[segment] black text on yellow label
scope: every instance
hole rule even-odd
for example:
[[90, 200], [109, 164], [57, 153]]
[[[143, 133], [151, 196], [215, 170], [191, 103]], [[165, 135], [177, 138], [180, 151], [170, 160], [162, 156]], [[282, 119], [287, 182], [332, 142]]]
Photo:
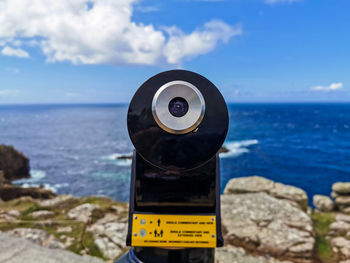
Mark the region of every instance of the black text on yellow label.
[[165, 215], [143, 214], [133, 214], [132, 237], [132, 246], [170, 247], [201, 247], [212, 248], [216, 247], [216, 216], [206, 216], [198, 215], [200, 216], [182, 215]]

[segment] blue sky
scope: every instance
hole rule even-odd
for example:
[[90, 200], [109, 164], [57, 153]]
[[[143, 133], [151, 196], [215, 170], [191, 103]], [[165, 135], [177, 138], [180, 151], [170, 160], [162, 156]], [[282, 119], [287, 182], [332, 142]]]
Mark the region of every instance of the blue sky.
[[170, 0], [165, 1], [155, 0], [96, 0], [92, 1], [76, 0], [73, 5], [69, 0], [54, 1], [42, 0], [0, 0], [0, 103], [101, 103], [128, 102], [141, 83], [156, 73], [169, 69], [182, 68], [200, 73], [216, 84], [228, 102], [350, 102], [350, 2], [346, 0]]

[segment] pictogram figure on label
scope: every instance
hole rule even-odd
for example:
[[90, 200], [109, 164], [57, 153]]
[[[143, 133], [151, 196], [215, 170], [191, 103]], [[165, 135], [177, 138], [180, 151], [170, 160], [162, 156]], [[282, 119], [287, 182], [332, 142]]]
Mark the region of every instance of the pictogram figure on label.
[[159, 218], [157, 222], [158, 222], [158, 228], [160, 226], [161, 220]]
[[159, 232], [155, 229], [153, 233], [154, 233], [154, 237], [163, 237], [164, 232], [162, 231], [164, 230], [160, 230], [160, 232]]

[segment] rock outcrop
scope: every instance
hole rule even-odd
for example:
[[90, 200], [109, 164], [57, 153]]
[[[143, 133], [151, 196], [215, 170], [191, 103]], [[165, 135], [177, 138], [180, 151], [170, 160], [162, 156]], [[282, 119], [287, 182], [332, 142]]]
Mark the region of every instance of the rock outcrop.
[[270, 255], [280, 259], [290, 260], [293, 262], [311, 262], [315, 240], [313, 234], [312, 222], [309, 216], [299, 209], [294, 207], [287, 201], [278, 199], [265, 193], [251, 193], [247, 194], [226, 194], [222, 196], [222, 219], [225, 243], [245, 248], [248, 252], [263, 255]]
[[308, 203], [308, 199], [307, 195], [305, 191], [299, 188], [292, 186], [279, 183], [275, 183], [275, 182], [266, 178], [258, 176], [252, 176], [248, 177], [243, 177], [231, 179], [227, 184], [224, 191], [224, 194], [254, 193], [264, 192], [270, 195], [279, 199], [283, 199], [289, 202], [294, 206], [299, 207], [304, 211], [308, 210], [307, 209]]
[[25, 239], [21, 238], [14, 237], [7, 233], [0, 233], [0, 262], [17, 263], [63, 263], [105, 263], [100, 259], [89, 256], [80, 256], [71, 252], [62, 250], [53, 249], [45, 248]]
[[0, 170], [0, 189], [6, 182], [6, 180], [4, 176], [4, 172]]
[[[350, 263], [350, 215], [345, 214], [349, 206], [349, 195], [347, 183], [335, 184], [332, 195], [336, 198], [335, 204], [328, 196], [316, 195], [313, 199], [315, 213], [309, 208], [306, 214], [307, 198], [305, 192], [299, 188], [274, 182], [265, 178], [255, 176], [232, 179], [225, 188], [225, 193], [221, 198], [222, 223], [225, 247], [216, 249], [216, 263], [234, 262], [239, 263], [280, 263], [333, 262]], [[68, 195], [61, 195], [45, 200], [23, 197], [10, 201], [0, 202], [0, 230], [7, 231], [6, 238], [12, 240], [13, 236], [20, 237], [38, 245], [32, 252], [36, 255], [47, 256], [46, 252], [48, 248], [59, 248], [64, 256], [64, 248], [79, 254], [92, 255], [113, 261], [126, 251], [125, 242], [127, 227], [128, 206], [124, 203], [119, 203], [108, 198], [100, 197], [91, 197], [79, 198]], [[18, 255], [30, 257], [25, 261], [31, 263], [40, 261], [30, 261], [31, 256], [25, 247], [23, 252], [16, 251], [15, 259]], [[101, 262], [96, 259], [75, 255], [80, 262]], [[12, 186], [5, 181], [0, 190]], [[5, 245], [0, 243], [0, 251]], [[85, 257], [93, 261], [84, 261]], [[78, 262], [73, 259], [66, 262]], [[49, 263], [51, 259], [43, 258]], [[3, 255], [1, 251], [0, 258], [0, 263]], [[327, 256], [322, 259], [322, 253]], [[3, 234], [0, 233], [0, 242]]]
[[224, 190], [224, 194], [232, 194], [249, 193], [253, 193], [266, 192], [267, 193], [274, 188], [274, 182], [270, 180], [263, 177], [257, 176], [251, 176], [249, 177], [241, 177], [232, 179], [227, 183], [225, 188]]
[[89, 232], [93, 233], [94, 239], [96, 245], [102, 253], [105, 258], [110, 259], [114, 259], [121, 254], [126, 245], [127, 223], [127, 217], [121, 217], [117, 215], [113, 214], [106, 214], [104, 217], [88, 228]]
[[26, 196], [29, 196], [36, 199], [46, 199], [54, 197], [55, 195], [52, 191], [40, 188], [32, 187], [27, 188], [23, 188], [19, 186], [10, 184], [4, 184], [0, 189], [0, 198], [4, 201], [15, 199]]
[[54, 212], [46, 210], [39, 210], [41, 211], [36, 211], [30, 214], [32, 218], [37, 219], [42, 219], [49, 218], [54, 216]]
[[16, 150], [12, 146], [0, 145], [0, 170], [4, 172], [3, 173], [5, 179], [10, 182], [14, 180], [25, 178], [29, 178], [30, 174], [29, 159], [20, 152]]
[[340, 260], [350, 260], [350, 215], [340, 214], [336, 214], [335, 217], [335, 221], [329, 225], [330, 232], [328, 234], [330, 239], [331, 239], [330, 243], [332, 247], [332, 250], [337, 256]]
[[332, 200], [328, 196], [320, 195], [315, 195], [313, 198], [313, 204], [317, 210], [317, 211], [324, 212], [329, 212], [333, 210], [334, 208], [334, 204]]
[[217, 248], [215, 254], [215, 262], [218, 263], [293, 263], [290, 261], [280, 261], [270, 257], [254, 256], [251, 255], [247, 253], [246, 252], [243, 248], [239, 248], [231, 246], [221, 248]]
[[70, 210], [67, 215], [70, 219], [74, 219], [85, 223], [90, 222], [92, 213], [94, 210], [99, 208], [99, 206], [92, 204], [86, 203], [81, 205], [80, 205]]
[[56, 249], [63, 249], [64, 245], [54, 236], [50, 234], [43, 230], [38, 229], [24, 228], [17, 228], [6, 233], [16, 237], [24, 238], [38, 245], [45, 247]]
[[334, 184], [333, 183], [332, 189], [333, 191], [332, 196], [335, 200], [335, 205], [337, 209], [344, 213], [350, 213], [350, 182], [339, 182]]
[[29, 188], [23, 188], [19, 186], [10, 184], [12, 181], [24, 178], [30, 177], [29, 159], [20, 152], [16, 150], [11, 146], [0, 145], [0, 200], [6, 201], [26, 196], [43, 199], [51, 198], [55, 195], [51, 191], [40, 188], [31, 187]]
[[338, 182], [334, 184], [333, 183], [332, 189], [334, 192], [340, 195], [348, 195], [350, 192], [350, 182]]
[[68, 202], [75, 199], [72, 195], [60, 195], [56, 197], [51, 199], [39, 201], [38, 204], [43, 207], [50, 208], [56, 207], [66, 202]]
[[5, 211], [0, 209], [0, 223], [9, 223], [18, 222], [18, 220], [21, 215], [17, 210], [13, 210]]

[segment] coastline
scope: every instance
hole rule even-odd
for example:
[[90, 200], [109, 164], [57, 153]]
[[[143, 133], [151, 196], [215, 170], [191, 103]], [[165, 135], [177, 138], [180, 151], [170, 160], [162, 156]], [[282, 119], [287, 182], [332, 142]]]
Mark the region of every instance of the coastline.
[[[297, 187], [276, 182], [260, 176], [232, 178], [227, 184], [221, 198], [222, 224], [225, 246], [216, 250], [216, 257], [221, 263], [236, 262], [240, 263], [253, 262], [269, 263], [288, 262], [303, 263], [324, 262], [331, 263], [339, 262], [346, 263], [350, 256], [350, 183], [334, 183], [332, 197], [315, 195], [313, 199], [314, 209], [309, 206], [308, 197], [305, 191]], [[28, 240], [36, 245], [38, 253], [51, 251], [64, 250], [77, 254], [101, 259], [106, 262], [112, 262], [123, 254], [128, 249], [125, 245], [128, 211], [128, 203], [117, 202], [107, 197], [75, 197], [71, 195], [56, 195], [50, 191], [39, 188], [23, 188], [11, 184], [12, 180], [27, 176], [29, 172], [29, 160], [11, 147], [3, 148], [0, 154], [3, 160], [0, 175], [0, 237], [4, 239], [20, 238]], [[6, 156], [11, 156], [10, 161], [4, 162]], [[23, 161], [13, 162], [14, 158]]]

